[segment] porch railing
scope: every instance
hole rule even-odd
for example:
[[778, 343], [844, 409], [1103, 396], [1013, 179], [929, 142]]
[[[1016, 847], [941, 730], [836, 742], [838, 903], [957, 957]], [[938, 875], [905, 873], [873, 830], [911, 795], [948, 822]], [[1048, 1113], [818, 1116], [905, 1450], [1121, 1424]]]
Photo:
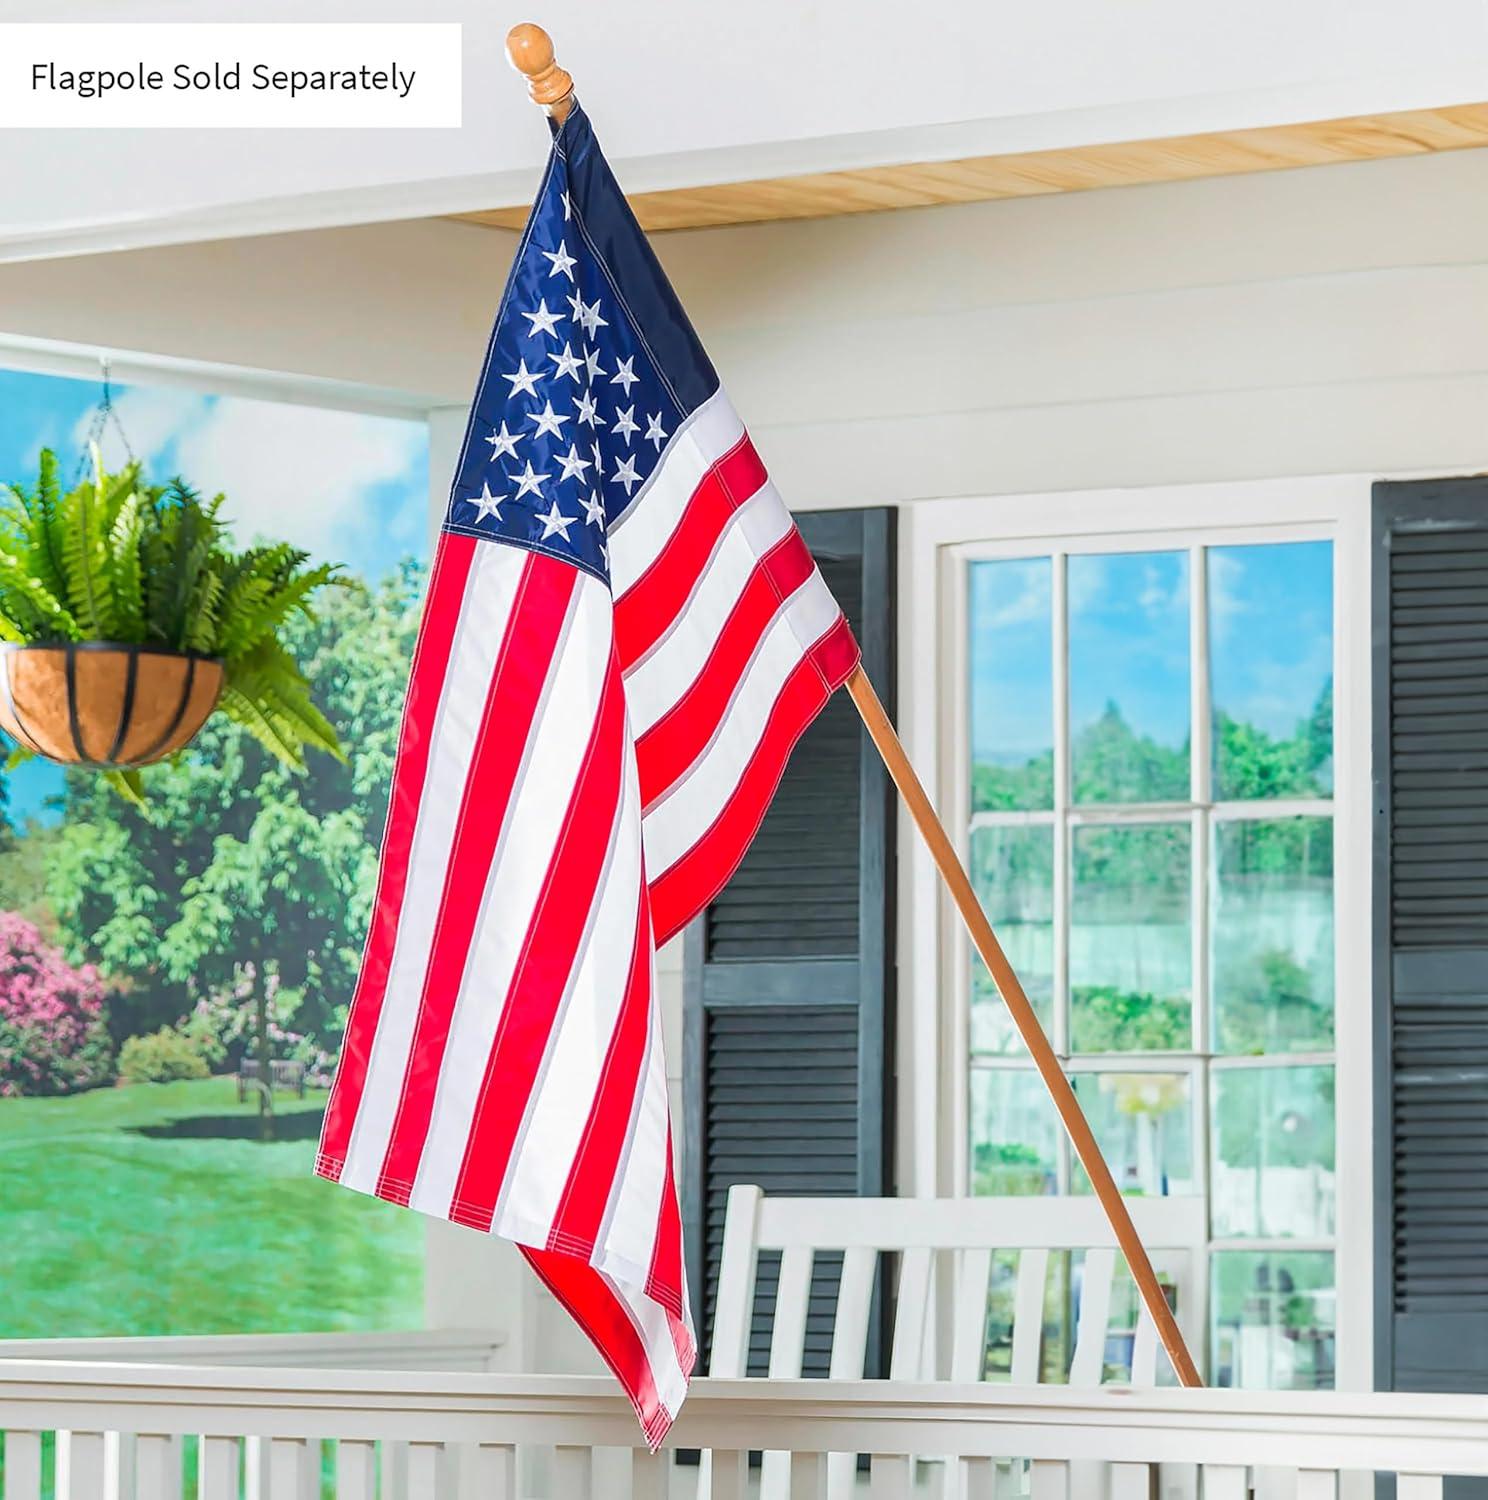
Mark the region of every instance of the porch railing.
[[[678, 1500], [696, 1493], [699, 1471], [641, 1451], [634, 1416], [607, 1379], [432, 1372], [159, 1366], [10, 1360], [0, 1373], [6, 1500], [35, 1500], [49, 1490], [60, 1500], [182, 1500], [182, 1440], [190, 1442], [199, 1500], [380, 1500], [551, 1496], [555, 1500]], [[998, 1458], [1028, 1458], [1032, 1500], [1083, 1500], [1093, 1471], [1112, 1500], [1148, 1500], [1159, 1465], [1198, 1465], [1206, 1500], [1245, 1500], [1257, 1464], [1267, 1465], [1266, 1489], [1306, 1500], [1334, 1500], [1342, 1474], [1377, 1472], [1398, 1475], [1398, 1500], [1440, 1500], [1443, 1475], [1488, 1475], [1488, 1404], [1475, 1397], [1378, 1394], [1092, 1390], [816, 1381], [698, 1381], [669, 1442], [678, 1448], [711, 1448], [713, 1500], [745, 1500], [755, 1483], [749, 1451], [767, 1448], [792, 1454], [792, 1496], [812, 1500], [825, 1495], [830, 1453], [870, 1453], [869, 1474], [858, 1482], [875, 1500], [899, 1500], [922, 1491], [926, 1474], [947, 1472], [946, 1458], [963, 1459], [968, 1500], [991, 1500], [1007, 1473]]]

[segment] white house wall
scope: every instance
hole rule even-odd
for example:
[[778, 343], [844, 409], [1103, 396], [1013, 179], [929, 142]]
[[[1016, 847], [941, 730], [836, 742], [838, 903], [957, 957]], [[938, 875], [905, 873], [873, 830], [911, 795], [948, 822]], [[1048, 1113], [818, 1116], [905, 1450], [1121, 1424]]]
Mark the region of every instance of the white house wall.
[[[1465, 472], [1488, 464], [1488, 151], [1447, 156], [982, 205], [668, 235], [657, 245], [784, 494], [800, 508], [866, 505], [1019, 493], [1330, 473]], [[442, 490], [514, 237], [453, 223], [418, 222], [0, 266], [0, 364], [29, 356], [4, 350], [5, 334], [396, 389], [435, 409], [435, 495]], [[435, 1239], [444, 1272], [431, 1280], [431, 1318], [469, 1319], [473, 1281], [485, 1283], [481, 1315], [510, 1319], [510, 1260], [492, 1270], [482, 1243], [455, 1231]], [[561, 1364], [582, 1357], [564, 1321], [527, 1302], [513, 1358]], [[901, 1109], [914, 1111], [914, 1078], [934, 1063], [914, 1051], [914, 966], [906, 941], [901, 979]], [[904, 596], [905, 662], [935, 649], [925, 600]], [[682, 981], [672, 953], [662, 972], [675, 1067]]]
[[[748, 6], [682, 5], [673, 0], [547, 0], [540, 12], [632, 191], [738, 181], [791, 173], [1064, 147], [1479, 101], [1488, 60], [1488, 13], [1477, 0], [1256, 0], [1244, 7], [1166, 0], [1114, 6], [1105, 0], [1049, 0], [1012, 6], [924, 0], [910, 11], [891, 0], [752, 0]], [[169, 130], [9, 131], [0, 167], [0, 258], [497, 207], [521, 201], [545, 149], [545, 131], [501, 56], [505, 30], [528, 13], [478, 0], [359, 0], [357, 21], [457, 21], [464, 25], [463, 127], [458, 130]], [[344, 0], [156, 0], [132, 7], [136, 21], [347, 21]], [[118, 21], [119, 0], [0, 0], [0, 21]]]

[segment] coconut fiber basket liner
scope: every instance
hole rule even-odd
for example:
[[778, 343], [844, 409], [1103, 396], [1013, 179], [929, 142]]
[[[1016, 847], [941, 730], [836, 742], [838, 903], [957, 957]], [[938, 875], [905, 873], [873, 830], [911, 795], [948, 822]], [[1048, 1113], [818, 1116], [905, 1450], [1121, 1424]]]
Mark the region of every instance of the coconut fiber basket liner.
[[0, 644], [0, 728], [20, 745], [56, 762], [106, 768], [128, 768], [156, 762], [185, 745], [198, 731], [215, 708], [223, 686], [224, 668], [217, 658], [147, 646], [99, 642], [34, 645]]

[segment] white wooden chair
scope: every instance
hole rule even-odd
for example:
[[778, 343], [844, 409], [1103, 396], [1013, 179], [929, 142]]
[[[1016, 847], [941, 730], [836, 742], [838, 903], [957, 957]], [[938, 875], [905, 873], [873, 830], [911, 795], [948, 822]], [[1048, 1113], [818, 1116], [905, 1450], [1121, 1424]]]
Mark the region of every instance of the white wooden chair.
[[[736, 1377], [746, 1375], [759, 1254], [780, 1251], [779, 1275], [769, 1347], [768, 1375], [775, 1379], [801, 1376], [814, 1260], [818, 1252], [837, 1251], [843, 1255], [828, 1374], [838, 1380], [864, 1377], [872, 1304], [882, 1254], [898, 1255], [888, 1372], [890, 1380], [975, 1382], [983, 1378], [989, 1286], [995, 1253], [1017, 1252], [1010, 1376], [1014, 1385], [1040, 1384], [1046, 1291], [1052, 1255], [1066, 1251], [1084, 1251], [1069, 1384], [1089, 1388], [1103, 1384], [1117, 1256], [1116, 1241], [1098, 1201], [1092, 1197], [901, 1199], [767, 1197], [755, 1186], [734, 1186], [728, 1196], [709, 1374]], [[1201, 1248], [1207, 1225], [1202, 1198], [1131, 1198], [1128, 1205], [1142, 1241], [1176, 1283], [1178, 1321], [1191, 1345], [1201, 1345], [1205, 1321]], [[1143, 1308], [1132, 1345], [1130, 1384], [1155, 1386], [1159, 1347], [1154, 1326]], [[786, 1500], [790, 1492], [789, 1455], [766, 1454], [761, 1474], [760, 1500]], [[852, 1488], [854, 1456], [833, 1454], [828, 1469], [828, 1497], [838, 1500]], [[950, 1349], [937, 1348], [937, 1309], [950, 1311]]]

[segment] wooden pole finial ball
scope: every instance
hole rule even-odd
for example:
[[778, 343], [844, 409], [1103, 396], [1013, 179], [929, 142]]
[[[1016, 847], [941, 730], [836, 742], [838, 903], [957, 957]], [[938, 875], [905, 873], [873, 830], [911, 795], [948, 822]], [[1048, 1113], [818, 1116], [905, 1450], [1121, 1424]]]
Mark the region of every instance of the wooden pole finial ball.
[[531, 99], [560, 121], [565, 117], [572, 102], [573, 80], [569, 73], [556, 65], [552, 40], [544, 29], [532, 23], [522, 23], [512, 28], [508, 34], [506, 48], [509, 61], [516, 70], [526, 76]]

